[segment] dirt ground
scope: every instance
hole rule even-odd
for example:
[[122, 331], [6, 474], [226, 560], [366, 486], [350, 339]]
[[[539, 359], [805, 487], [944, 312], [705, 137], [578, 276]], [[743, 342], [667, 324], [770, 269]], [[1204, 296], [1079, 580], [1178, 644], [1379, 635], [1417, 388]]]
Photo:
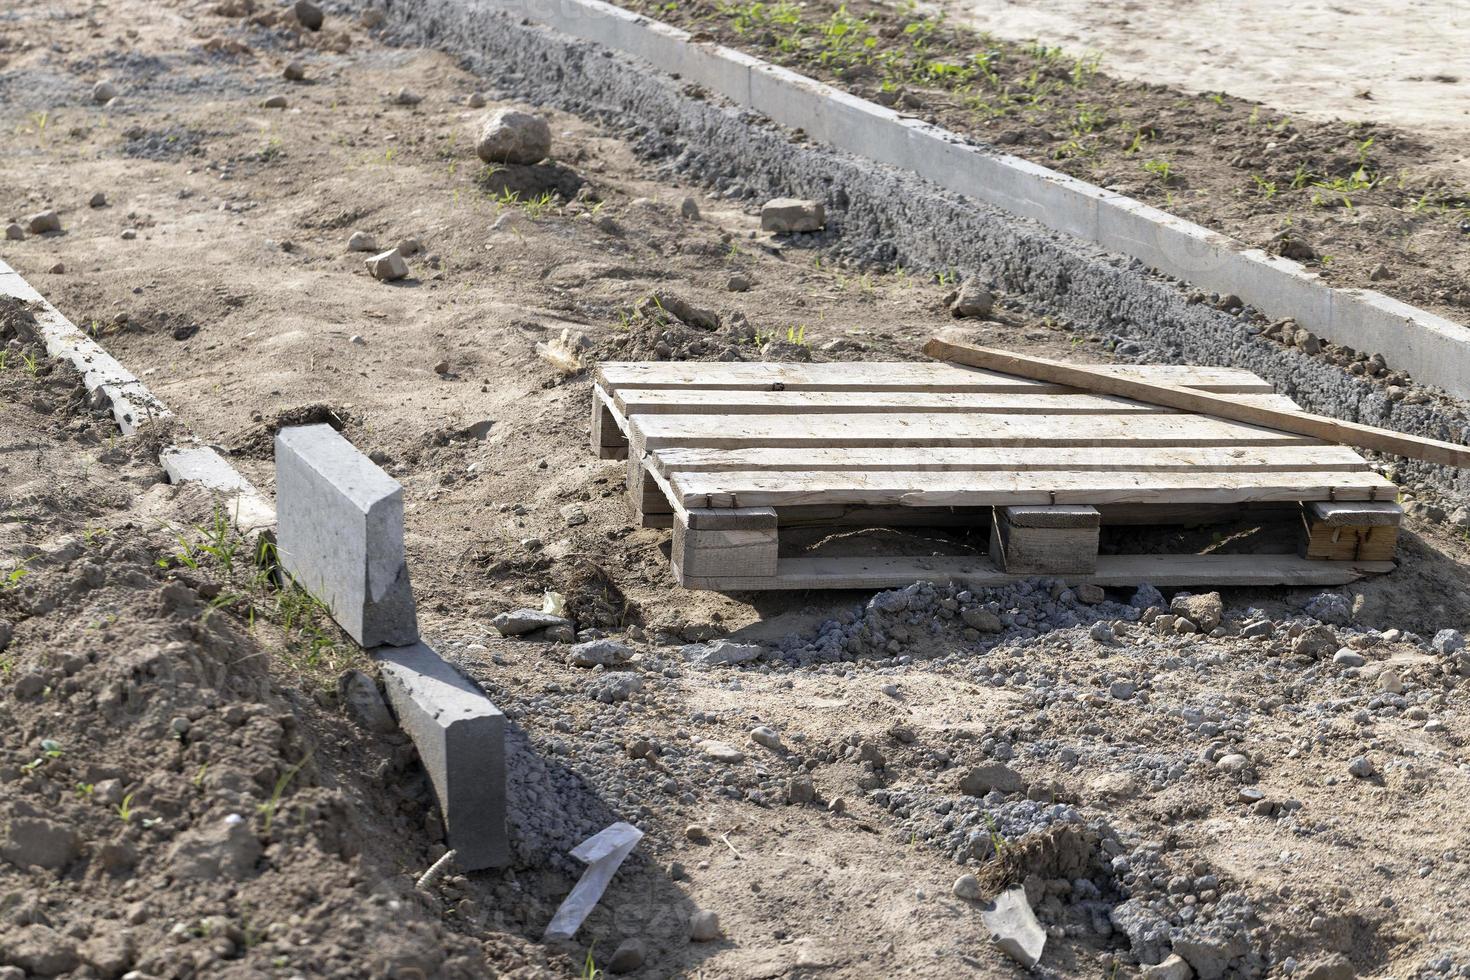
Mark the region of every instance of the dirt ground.
[[[514, 864], [510, 871], [454, 876], [425, 896], [410, 881], [444, 850], [422, 773], [397, 735], [365, 734], [336, 693], [339, 672], [370, 667], [329, 625], [302, 627], [243, 567], [209, 552], [210, 502], [162, 484], [156, 434], [120, 447], [62, 377], [33, 371], [18, 339], [0, 376], [0, 574], [26, 568], [0, 594], [15, 639], [0, 643], [0, 810], [10, 847], [0, 868], [0, 960], [38, 976], [580, 976], [631, 938], [646, 945], [641, 977], [1001, 976], [1023, 972], [990, 943], [976, 903], [951, 891], [967, 870], [990, 892], [1020, 882], [1050, 932], [1042, 976], [1138, 976], [1173, 946], [1200, 976], [1470, 976], [1462, 899], [1469, 877], [1464, 662], [1436, 633], [1470, 624], [1465, 540], [1452, 526], [1411, 517], [1399, 571], [1327, 599], [1280, 589], [1227, 594], [1222, 611], [1192, 610], [1202, 634], [1176, 632], [1164, 598], [1121, 591], [1101, 600], [1043, 584], [976, 596], [929, 588], [882, 594], [719, 595], [678, 591], [667, 569], [667, 533], [627, 524], [621, 463], [593, 460], [587, 447], [590, 381], [555, 371], [534, 349], [564, 334], [591, 358], [910, 358], [947, 316], [947, 270], [850, 270], [825, 259], [822, 240], [768, 240], [749, 208], [671, 181], [631, 135], [552, 112], [555, 166], [485, 172], [472, 151], [483, 109], [464, 104], [482, 85], [437, 52], [384, 48], [359, 24], [331, 16], [317, 34], [272, 11], [121, 1], [20, 9], [0, 21], [0, 90], [11, 151], [0, 164], [4, 219], [56, 207], [63, 232], [4, 244], [4, 258], [150, 385], [189, 432], [223, 448], [262, 489], [271, 490], [270, 433], [284, 420], [331, 419], [405, 485], [410, 565], [426, 638], [484, 685], [513, 723], [510, 769]], [[572, 945], [550, 950], [536, 940], [578, 870], [564, 852], [614, 819], [632, 820], [649, 835]], [[582, 628], [611, 634], [633, 652], [622, 670], [570, 667], [564, 645], [497, 637], [491, 617], [562, 592]], [[1086, 359], [1106, 356], [1084, 326], [1046, 322], [1008, 297], [975, 331], [990, 343]], [[375, 282], [346, 242], [357, 230], [386, 246], [416, 238], [407, 280]], [[681, 647], [723, 635], [765, 644], [763, 659], [736, 670], [692, 667]], [[668, 292], [719, 314], [714, 332], [661, 321], [641, 301]], [[114, 685], [151, 706], [88, 729]], [[200, 664], [210, 683], [163, 683], [139, 661]], [[721, 938], [690, 942], [694, 909], [718, 912]], [[11, 857], [27, 834], [56, 846], [41, 863]], [[105, 109], [90, 100], [98, 79], [117, 83], [121, 99]], [[780, 733], [776, 749], [750, 741], [757, 725]], [[711, 756], [710, 741], [739, 747], [736, 763]], [[997, 632], [961, 628], [995, 615]]]

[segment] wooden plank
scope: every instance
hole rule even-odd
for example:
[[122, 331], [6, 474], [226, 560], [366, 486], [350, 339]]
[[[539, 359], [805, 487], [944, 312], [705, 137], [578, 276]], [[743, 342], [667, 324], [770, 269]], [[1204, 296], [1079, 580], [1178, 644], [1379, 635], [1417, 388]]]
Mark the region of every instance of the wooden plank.
[[860, 504], [872, 506], [950, 507], [954, 506], [1143, 503], [1235, 503], [1247, 501], [1361, 500], [1390, 499], [1398, 492], [1396, 486], [1375, 473], [1189, 473], [1083, 473], [1049, 472], [1040, 480], [1037, 473], [918, 473], [899, 471], [869, 471], [834, 473], [765, 472], [745, 473], [674, 473], [671, 480], [672, 501], [684, 507], [785, 506], [819, 504]]
[[673, 523], [672, 507], [663, 488], [654, 481], [640, 457], [631, 453], [628, 457], [626, 478], [627, 500], [630, 523], [643, 528], [662, 528], [671, 527]]
[[695, 472], [783, 470], [826, 471], [878, 469], [920, 471], [1004, 471], [1011, 472], [1057, 470], [1086, 471], [1169, 471], [1242, 470], [1307, 472], [1360, 471], [1367, 466], [1363, 458], [1349, 447], [1302, 444], [1259, 447], [1052, 448], [1042, 454], [1030, 449], [1002, 447], [852, 448], [752, 448], [735, 450], [690, 448], [659, 449], [646, 458], [646, 464], [664, 474], [679, 471]]
[[[1372, 575], [1394, 571], [1393, 562], [1312, 561], [1297, 555], [1133, 555], [1099, 555], [1094, 573], [1057, 576], [1071, 584], [1090, 583], [1108, 587], [1132, 588], [1145, 581], [1160, 587], [1228, 587], [1274, 585], [1307, 586], [1338, 586]], [[906, 586], [916, 581], [957, 582], [973, 587], [1004, 585], [1025, 577], [999, 571], [985, 556], [972, 557], [896, 558], [845, 558], [799, 557], [779, 559], [775, 576], [686, 578], [681, 584], [687, 588], [731, 592], [753, 590], [861, 589], [868, 590]]]
[[1050, 529], [1096, 529], [1100, 523], [1099, 513], [1094, 507], [1083, 505], [1070, 505], [1048, 506], [1023, 505], [1019, 506], [999, 508], [1008, 523], [1014, 527]]
[[617, 459], [626, 458], [628, 450], [628, 442], [622, 427], [625, 423], [612, 406], [611, 401], [601, 387], [594, 385], [590, 431], [592, 451], [600, 459]]
[[1231, 396], [1122, 377], [1090, 368], [988, 348], [966, 346], [935, 338], [926, 343], [925, 350], [932, 357], [1094, 391], [1251, 424], [1267, 426], [1320, 439], [1461, 468], [1470, 467], [1470, 447], [1301, 412], [1286, 412], [1245, 404]]
[[1396, 503], [1313, 502], [1302, 507], [1304, 534], [1300, 553], [1306, 558], [1317, 560], [1390, 560], [1394, 556], [1403, 509]]
[[930, 413], [897, 413], [889, 415], [745, 415], [739, 416], [659, 415], [630, 418], [629, 437], [634, 451], [684, 447], [735, 449], [762, 447], [860, 447], [873, 448], [930, 446], [967, 447], [1131, 447], [1268, 446], [1312, 443], [1307, 437], [1195, 415], [1129, 415], [1025, 416]]
[[[1066, 415], [1071, 414], [1164, 414], [1175, 410], [1125, 399], [1085, 394], [897, 391], [836, 391], [664, 390], [626, 389], [616, 392], [613, 403], [626, 417], [656, 414], [840, 414], [906, 412], [962, 412], [984, 414]], [[1290, 399], [1274, 394], [1244, 394], [1233, 396], [1248, 403], [1284, 411], [1296, 411], [1296, 406]]]
[[1382, 502], [1378, 503], [1317, 501], [1306, 505], [1309, 518], [1314, 522], [1334, 527], [1349, 526], [1399, 526], [1404, 514], [1404, 508], [1395, 502]]
[[[606, 388], [620, 392], [633, 388], [726, 390], [783, 388], [787, 390], [872, 392], [898, 390], [1020, 392], [1068, 392], [1070, 388], [947, 363], [919, 362], [836, 362], [805, 364], [758, 362], [606, 362], [597, 367], [594, 380]], [[1273, 386], [1245, 370], [1225, 368], [1166, 365], [1116, 365], [1103, 368], [1127, 376], [1221, 392], [1270, 394]]]

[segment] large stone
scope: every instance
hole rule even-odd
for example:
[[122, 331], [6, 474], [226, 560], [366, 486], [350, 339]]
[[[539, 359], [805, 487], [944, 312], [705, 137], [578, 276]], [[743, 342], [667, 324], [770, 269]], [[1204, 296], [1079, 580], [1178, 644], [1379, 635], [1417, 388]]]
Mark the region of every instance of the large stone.
[[763, 648], [758, 644], [739, 643], [725, 638], [707, 643], [690, 644], [681, 648], [681, 655], [690, 663], [701, 666], [724, 666], [741, 664], [756, 660], [763, 652]]
[[464, 872], [503, 866], [509, 861], [506, 815], [504, 716], [478, 687], [439, 657], [433, 649], [421, 643], [408, 647], [379, 647], [368, 652], [378, 663], [389, 699], [404, 731], [412, 738], [438, 799], [450, 847], [456, 851], [455, 865]]
[[950, 311], [955, 317], [968, 318], [979, 318], [988, 316], [994, 309], [995, 297], [982, 281], [974, 277], [965, 280], [958, 291]]
[[360, 230], [353, 233], [348, 240], [348, 251], [377, 252], [377, 244], [375, 238], [371, 235]]
[[1465, 641], [1463, 636], [1458, 630], [1447, 628], [1436, 632], [1431, 642], [1432, 649], [1443, 655], [1450, 655], [1458, 652], [1465, 647]]
[[1046, 943], [1046, 932], [1037, 921], [1026, 897], [1024, 888], [1017, 886], [1002, 893], [996, 898], [992, 908], [982, 912], [982, 918], [994, 941], [1001, 950], [1029, 969], [1038, 963]]
[[62, 227], [58, 213], [54, 210], [49, 209], [30, 216], [26, 219], [26, 231], [32, 234], [39, 234], [60, 232]]
[[1242, 938], [1234, 933], [1203, 927], [1193, 926], [1182, 931], [1173, 938], [1173, 952], [1183, 958], [1201, 980], [1217, 980], [1227, 974], [1232, 960], [1245, 955], [1247, 947]]
[[1341, 645], [1336, 632], [1330, 626], [1318, 625], [1307, 629], [1294, 640], [1292, 648], [1294, 653], [1315, 659], [1324, 659], [1332, 656]]
[[825, 224], [824, 206], [818, 201], [787, 198], [778, 198], [766, 202], [761, 209], [761, 226], [763, 231], [775, 233], [810, 232], [821, 230]]
[[1176, 954], [1171, 954], [1159, 964], [1142, 966], [1140, 970], [1140, 977], [1144, 980], [1191, 980], [1194, 975], [1194, 969], [1182, 958]]
[[476, 147], [477, 156], [487, 163], [498, 163], [528, 165], [539, 162], [551, 154], [551, 132], [546, 120], [536, 115], [512, 109], [499, 109], [486, 120]]
[[492, 619], [491, 624], [502, 636], [519, 636], [538, 630], [572, 625], [570, 620], [564, 617], [530, 608], [521, 608], [515, 610], [499, 614]]
[[283, 428], [275, 440], [278, 550], [281, 563], [300, 585], [324, 603], [344, 630], [363, 647], [412, 644], [418, 641], [416, 610], [404, 553], [403, 488], [327, 424]]
[[1173, 615], [1186, 617], [1197, 625], [1201, 632], [1207, 633], [1219, 626], [1223, 616], [1223, 601], [1218, 591], [1199, 595], [1176, 596], [1170, 604], [1169, 610]]
[[620, 666], [633, 658], [631, 649], [622, 644], [610, 639], [598, 639], [576, 644], [572, 647], [568, 655], [568, 663], [573, 666], [588, 668], [599, 666], [608, 667]]
[[957, 784], [961, 792], [971, 796], [982, 797], [993, 791], [1009, 794], [1024, 791], [1025, 783], [1021, 776], [1001, 763], [991, 763], [973, 767], [962, 774]]
[[365, 264], [370, 274], [375, 278], [382, 281], [395, 281], [407, 277], [409, 273], [408, 265], [396, 247], [365, 260]]

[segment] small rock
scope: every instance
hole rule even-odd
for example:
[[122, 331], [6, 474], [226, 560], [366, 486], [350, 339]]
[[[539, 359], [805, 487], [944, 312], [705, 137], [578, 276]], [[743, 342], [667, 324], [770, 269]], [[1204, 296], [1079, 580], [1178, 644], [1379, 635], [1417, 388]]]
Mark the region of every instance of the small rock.
[[446, 360], [440, 360], [434, 364], [432, 370], [436, 375], [445, 376], [450, 373], [450, 363]]
[[1439, 654], [1446, 655], [1457, 653], [1465, 647], [1465, 641], [1460, 631], [1453, 629], [1440, 629], [1431, 640], [1431, 648]]
[[708, 740], [700, 743], [699, 748], [702, 754], [714, 761], [729, 764], [735, 764], [744, 761], [745, 757], [743, 752], [728, 743], [715, 740]]
[[101, 192], [97, 192], [91, 196], [88, 203], [90, 208], [101, 208], [107, 206], [107, 199], [105, 194]]
[[698, 220], [701, 215], [699, 207], [694, 198], [690, 197], [685, 197], [682, 201], [680, 207], [680, 212], [682, 217], [687, 220]]
[[995, 297], [982, 281], [972, 276], [962, 284], [950, 309], [953, 316], [963, 318], [981, 318], [989, 315], [994, 309]]
[[767, 726], [758, 726], [750, 732], [751, 740], [772, 750], [780, 750], [783, 746], [778, 732]]
[[49, 274], [58, 275], [65, 273], [65, 265], [61, 262], [56, 262], [46, 270]]
[[390, 734], [397, 731], [398, 727], [387, 707], [374, 680], [359, 670], [349, 670], [342, 675], [338, 682], [340, 695], [351, 716], [366, 730], [380, 734]]
[[0, 857], [22, 868], [37, 866], [49, 869], [60, 870], [78, 856], [80, 848], [80, 837], [69, 825], [43, 818], [15, 816], [11, 818], [4, 843], [0, 845]]
[[353, 232], [349, 239], [347, 247], [349, 251], [370, 252], [376, 252], [378, 247], [375, 238], [371, 235], [360, 230]]
[[974, 797], [982, 797], [993, 791], [997, 791], [1006, 794], [1021, 792], [1025, 785], [1021, 776], [1003, 764], [999, 763], [990, 763], [970, 768], [959, 777], [958, 786], [961, 792]]
[[1141, 966], [1140, 975], [1141, 980], [1191, 980], [1194, 976], [1194, 970], [1183, 958], [1176, 954], [1171, 953], [1168, 957], [1158, 964]]
[[129, 228], [123, 230], [120, 234], [120, 238], [123, 240], [135, 240], [137, 236], [137, 229]]
[[551, 151], [551, 135], [548, 123], [540, 116], [511, 109], [500, 109], [493, 113], [483, 127], [476, 149], [478, 157], [487, 163], [534, 164], [547, 157]]
[[1131, 682], [1124, 680], [1116, 680], [1110, 685], [1109, 690], [1110, 695], [1116, 700], [1125, 701], [1131, 699], [1136, 691], [1136, 686]]
[[709, 942], [718, 939], [721, 933], [719, 918], [715, 912], [708, 910], [701, 910], [692, 914], [690, 922], [690, 936], [693, 941], [700, 942]]
[[1404, 685], [1398, 673], [1392, 670], [1385, 670], [1378, 676], [1378, 685], [1380, 690], [1393, 694], [1400, 694], [1404, 689]]
[[1170, 603], [1169, 610], [1172, 614], [1189, 619], [1201, 632], [1208, 633], [1218, 627], [1223, 617], [1223, 602], [1218, 591], [1200, 595], [1178, 596]]
[[812, 803], [815, 799], [815, 785], [809, 776], [796, 776], [788, 780], [786, 784], [786, 798], [788, 803], [794, 805], [804, 805]]
[[958, 898], [968, 901], [977, 901], [981, 896], [981, 890], [978, 880], [975, 875], [966, 873], [959, 876], [955, 881], [952, 887], [953, 894]]
[[305, 71], [302, 65], [298, 62], [293, 61], [287, 63], [284, 67], [282, 73], [284, 79], [291, 81], [301, 81], [305, 79]]
[[1355, 756], [1348, 764], [1348, 773], [1358, 779], [1369, 779], [1375, 774], [1376, 770], [1371, 760], [1364, 756]]
[[1108, 622], [1102, 621], [1098, 621], [1089, 629], [1089, 636], [1095, 641], [1102, 644], [1110, 644], [1116, 641], [1116, 635], [1112, 626]]
[[994, 941], [1001, 950], [1029, 969], [1038, 963], [1045, 946], [1046, 933], [1035, 918], [1023, 887], [1016, 886], [999, 895], [990, 910], [982, 912], [982, 918]]
[[568, 663], [575, 667], [590, 668], [598, 666], [611, 667], [623, 665], [632, 659], [633, 651], [626, 646], [611, 639], [598, 639], [574, 645], [568, 653]]
[[170, 849], [168, 859], [175, 878], [207, 881], [222, 877], [237, 879], [252, 874], [256, 863], [263, 853], [262, 847], [246, 822], [236, 814], [187, 832], [178, 838]]
[[761, 227], [763, 231], [775, 233], [814, 232], [822, 229], [825, 224], [825, 208], [819, 201], [785, 198], [778, 198], [766, 202], [761, 209]]
[[1314, 659], [1323, 659], [1335, 653], [1341, 646], [1337, 634], [1331, 627], [1324, 625], [1317, 625], [1306, 630], [1294, 640], [1292, 648], [1294, 653]]
[[632, 938], [622, 941], [607, 962], [608, 971], [615, 974], [623, 974], [631, 972], [641, 967], [646, 958], [646, 947], [642, 940], [637, 938]]
[[581, 504], [575, 503], [570, 503], [560, 508], [560, 513], [567, 526], [579, 526], [588, 523], [589, 518]]
[[681, 648], [680, 653], [688, 662], [701, 666], [726, 666], [747, 663], [760, 657], [765, 650], [759, 644], [745, 644], [725, 639], [720, 639], [707, 643], [690, 644]]
[[26, 236], [25, 229], [18, 223], [12, 222], [6, 226], [5, 235], [6, 240], [16, 241], [23, 240]]
[[390, 101], [394, 104], [409, 106], [416, 105], [423, 101], [423, 97], [405, 87], [402, 87], [395, 92]]
[[751, 287], [751, 282], [749, 278], [743, 274], [737, 273], [730, 276], [727, 280], [726, 287], [727, 291], [742, 293], [748, 291]]
[[261, 108], [272, 109], [285, 109], [288, 105], [288, 101], [286, 97], [278, 94], [267, 98], [261, 102]]
[[1102, 587], [1089, 583], [1083, 583], [1075, 587], [1074, 592], [1078, 600], [1088, 605], [1095, 605], [1104, 601], [1106, 594]]
[[292, 9], [298, 21], [304, 27], [312, 31], [319, 31], [324, 23], [324, 15], [322, 9], [308, 0], [297, 0]]
[[112, 82], [105, 81], [98, 81], [94, 86], [91, 93], [93, 101], [98, 104], [105, 104], [118, 96], [119, 92], [117, 88]]
[[464, 105], [470, 108], [482, 108], [485, 104], [485, 97], [479, 92], [472, 92], [464, 98]]
[[492, 618], [491, 625], [503, 636], [518, 636], [541, 629], [562, 626], [572, 627], [572, 623], [568, 619], [530, 608], [523, 608], [500, 614]]
[[1333, 663], [1340, 666], [1347, 667], [1360, 667], [1366, 664], [1366, 658], [1360, 654], [1348, 648], [1345, 647], [1338, 650], [1333, 657]]
[[58, 213], [52, 209], [47, 209], [30, 216], [26, 220], [25, 230], [30, 234], [40, 234], [60, 232], [62, 227]]
[[967, 607], [961, 610], [961, 618], [965, 625], [982, 633], [992, 634], [1001, 632], [1005, 627], [997, 615], [979, 607]]
[[1242, 753], [1227, 753], [1216, 760], [1216, 767], [1221, 771], [1231, 775], [1240, 775], [1245, 773], [1250, 769], [1251, 765], [1249, 757]]
[[685, 838], [698, 844], [709, 840], [708, 830], [703, 825], [697, 824], [691, 824], [686, 826], [685, 831]]
[[395, 248], [365, 260], [365, 264], [372, 277], [382, 281], [395, 281], [405, 278], [409, 273], [408, 266], [399, 251]]

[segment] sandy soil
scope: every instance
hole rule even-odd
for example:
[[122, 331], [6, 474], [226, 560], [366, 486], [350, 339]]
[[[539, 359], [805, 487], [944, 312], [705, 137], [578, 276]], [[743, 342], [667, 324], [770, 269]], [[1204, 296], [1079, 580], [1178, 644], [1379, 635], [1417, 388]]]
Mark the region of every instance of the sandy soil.
[[[260, 697], [331, 749], [322, 781], [341, 780], [339, 804], [360, 814], [369, 862], [355, 877], [340, 857], [305, 874], [299, 890], [282, 890], [269, 828], [250, 824], [265, 850], [239, 867], [242, 897], [223, 887], [170, 890], [176, 818], [138, 845], [139, 874], [157, 893], [151, 931], [128, 964], [158, 976], [227, 975], [218, 964], [242, 958], [240, 976], [579, 972], [589, 952], [599, 966], [628, 938], [646, 943], [644, 977], [944, 977], [1022, 974], [988, 941], [977, 904], [952, 893], [956, 875], [1024, 886], [1050, 932], [1043, 976], [1139, 975], [1167, 948], [1149, 937], [1161, 928], [1204, 976], [1467, 975], [1464, 664], [1454, 652], [1434, 652], [1420, 636], [1467, 625], [1466, 542], [1440, 524], [1411, 520], [1401, 568], [1311, 613], [1337, 622], [1325, 653], [1300, 639], [1311, 624], [1308, 593], [1268, 589], [1225, 597], [1221, 633], [1179, 633], [1164, 614], [1047, 586], [958, 597], [951, 589], [868, 595], [720, 596], [679, 592], [667, 571], [667, 533], [628, 525], [620, 464], [593, 460], [585, 443], [591, 383], [560, 374], [534, 353], [535, 343], [583, 335], [589, 358], [915, 357], [918, 341], [948, 320], [939, 270], [845, 270], [825, 260], [822, 239], [768, 241], [747, 209], [672, 180], [639, 152], [639, 136], [551, 113], [556, 160], [563, 168], [501, 172], [528, 192], [515, 202], [488, 184], [471, 150], [479, 119], [463, 101], [482, 86], [442, 54], [382, 47], [355, 22], [304, 33], [287, 18], [120, 0], [108, 10], [36, 11], [2, 22], [4, 125], [19, 134], [0, 167], [0, 198], [19, 216], [50, 204], [61, 211], [64, 232], [6, 245], [5, 257], [78, 324], [89, 328], [201, 437], [232, 452], [235, 463], [270, 490], [269, 434], [282, 419], [333, 419], [405, 485], [410, 563], [425, 633], [480, 682], [512, 720], [512, 870], [453, 877], [427, 898], [405, 879], [443, 851], [420, 771], [399, 743], [363, 740], [329, 683], [353, 651], [304, 664], [290, 654], [300, 637], [250, 634], [248, 605], [223, 603], [232, 657], [272, 658]], [[208, 523], [208, 502], [177, 498], [148, 459], [147, 446], [113, 462], [104, 434], [67, 436], [66, 381], [42, 383], [15, 361], [4, 371], [0, 572], [43, 554], [2, 608], [17, 635], [7, 663], [16, 676], [57, 669], [49, 642], [80, 610], [69, 586], [91, 559], [60, 540], [101, 524]], [[185, 566], [166, 535], [117, 560], [141, 595], [113, 592], [139, 641], [163, 633], [159, 618], [204, 619], [210, 598], [239, 583], [205, 556]], [[576, 941], [549, 951], [531, 942], [578, 871], [565, 850], [615, 818], [637, 822], [649, 835]], [[563, 645], [497, 637], [488, 622], [497, 612], [538, 604], [547, 588], [566, 594], [579, 625], [627, 643], [631, 660], [614, 671], [577, 669]], [[34, 684], [0, 686], [5, 792], [26, 793], [27, 807], [71, 793], [72, 771], [24, 770], [44, 736]], [[149, 757], [118, 777], [160, 797], [198, 793], [190, 821], [268, 802], [272, 785], [306, 743], [279, 742], [266, 774], [216, 799], [186, 784], [197, 772], [196, 755]], [[382, 879], [411, 910], [391, 945], [402, 961], [375, 960], [363, 928], [315, 961], [286, 952], [334, 933]], [[1090, 359], [1106, 355], [1078, 325], [1043, 323], [1012, 297], [976, 334], [1000, 345]], [[111, 823], [70, 815], [81, 837], [78, 855], [44, 870], [0, 864], [5, 890], [59, 878], [78, 889]], [[395, 285], [369, 279], [347, 237], [356, 229], [387, 245], [415, 236], [411, 277]], [[761, 660], [740, 669], [695, 669], [681, 647], [727, 633], [768, 646]], [[70, 911], [58, 896], [45, 923], [0, 904], [9, 924], [92, 931], [124, 902], [111, 892]], [[641, 299], [667, 290], [719, 314], [714, 332], [637, 312]], [[56, 499], [35, 496], [49, 474], [69, 481], [80, 471], [133, 488], [103, 515], [84, 486]], [[214, 948], [211, 915], [284, 922], [257, 955], [246, 933]], [[123, 101], [105, 110], [88, 102], [91, 84], [103, 75], [118, 80]], [[722, 935], [690, 942], [689, 915], [717, 911]], [[998, 632], [967, 635], [960, 610], [1006, 617]], [[574, 175], [585, 189], [547, 200], [532, 191]], [[826, 658], [802, 652], [841, 631], [852, 642]], [[972, 768], [1005, 766], [995, 791], [975, 784]], [[710, 741], [739, 746], [743, 758], [722, 763], [709, 755]], [[317, 838], [334, 824], [330, 807], [307, 810]], [[66, 724], [83, 731], [88, 703], [79, 697]], [[1334, 663], [1339, 645], [1363, 652], [1358, 666]], [[751, 741], [752, 728], [779, 733], [778, 749]], [[327, 846], [300, 835], [302, 860]], [[733, 273], [753, 282], [750, 292], [729, 292]], [[279, 78], [297, 60], [306, 81]]]
[[1209, 3], [1169, 0], [1094, 3], [1087, 0], [958, 0], [942, 5], [956, 19], [1008, 39], [1029, 40], [1102, 55], [1105, 70], [1127, 78], [1168, 84], [1192, 92], [1223, 92], [1268, 104], [1283, 113], [1318, 119], [1339, 118], [1373, 120], [1442, 139], [1445, 158], [1465, 165], [1470, 147], [1470, 8], [1455, 0], [1415, 0], [1379, 6], [1309, 0], [1289, 6], [1255, 0]]

